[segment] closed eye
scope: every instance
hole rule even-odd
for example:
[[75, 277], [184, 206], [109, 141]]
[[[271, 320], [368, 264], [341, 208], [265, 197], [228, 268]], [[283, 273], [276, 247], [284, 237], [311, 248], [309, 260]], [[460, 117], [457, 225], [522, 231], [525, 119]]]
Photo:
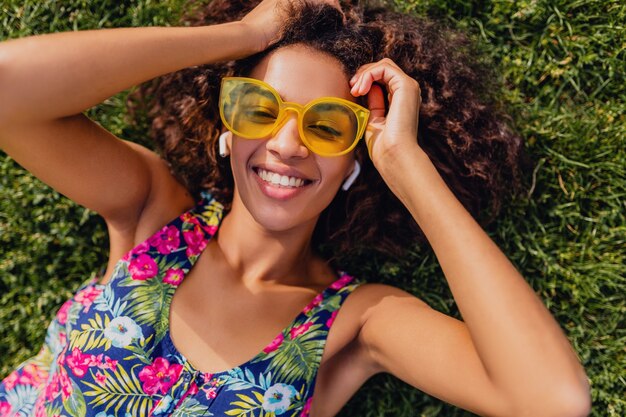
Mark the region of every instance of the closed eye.
[[255, 109], [251, 110], [247, 110], [245, 114], [249, 117], [267, 118], [271, 118], [275, 119], [276, 117], [275, 115], [264, 110], [260, 109]]
[[309, 125], [308, 128], [314, 130], [316, 130], [323, 134], [332, 136], [337, 137], [341, 136], [341, 132], [338, 131], [331, 127], [327, 125], [319, 124], [315, 124], [313, 125]]

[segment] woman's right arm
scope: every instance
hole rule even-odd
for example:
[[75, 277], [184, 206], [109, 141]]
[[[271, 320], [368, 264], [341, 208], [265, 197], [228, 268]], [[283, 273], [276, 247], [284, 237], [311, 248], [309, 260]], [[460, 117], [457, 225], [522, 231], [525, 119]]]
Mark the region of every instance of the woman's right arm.
[[[119, 139], [81, 113], [87, 109], [123, 90], [163, 74], [191, 66], [240, 58], [265, 49], [265, 39], [256, 35], [252, 27], [240, 21], [212, 26], [194, 27], [150, 27], [110, 29], [57, 33], [0, 42], [0, 148], [37, 177], [74, 201], [101, 214], [110, 223], [128, 227], [137, 219], [150, 194], [155, 177], [162, 180], [165, 167], [153, 153], [142, 147]], [[159, 187], [168, 186], [159, 182]]]

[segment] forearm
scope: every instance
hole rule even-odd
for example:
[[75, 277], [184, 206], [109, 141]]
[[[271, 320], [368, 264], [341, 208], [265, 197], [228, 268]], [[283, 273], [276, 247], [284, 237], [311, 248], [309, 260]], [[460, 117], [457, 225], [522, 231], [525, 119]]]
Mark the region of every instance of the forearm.
[[12, 40], [0, 43], [0, 122], [14, 123], [49, 120], [79, 113], [101, 102], [105, 99], [125, 89], [163, 74], [191, 66], [229, 60], [249, 55], [259, 50], [259, 41], [247, 32], [244, 25], [239, 23], [228, 23], [219, 25], [198, 27], [149, 27], [108, 29], [57, 33]]
[[[389, 183], [394, 184], [394, 191], [409, 210], [425, 234], [436, 255], [483, 364], [494, 385], [500, 388], [521, 411], [569, 400], [573, 409], [583, 409], [589, 398], [586, 375], [562, 330], [541, 301], [507, 258], [459, 202], [447, 186], [426, 154], [418, 148], [414, 154], [404, 152], [394, 164], [394, 168], [385, 174]], [[545, 407], [541, 412], [550, 415]]]

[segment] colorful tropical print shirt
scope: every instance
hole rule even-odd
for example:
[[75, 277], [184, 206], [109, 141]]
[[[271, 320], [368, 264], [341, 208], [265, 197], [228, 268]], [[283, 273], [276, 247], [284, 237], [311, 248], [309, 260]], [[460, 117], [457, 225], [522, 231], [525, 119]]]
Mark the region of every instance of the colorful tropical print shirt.
[[252, 359], [230, 370], [214, 373], [204, 373], [194, 368], [176, 348], [169, 335], [169, 306], [175, 291], [219, 227], [223, 206], [206, 192], [201, 201], [194, 207], [169, 223], [123, 257], [116, 265], [111, 280], [103, 286], [96, 275], [81, 286], [75, 295], [61, 307], [49, 326], [44, 344], [38, 355], [24, 362], [0, 383], [0, 416], [93, 416], [98, 417], [127, 416], [308, 416], [316, 378], [328, 332], [342, 303], [361, 282], [338, 270], [340, 278], [316, 296], [274, 340]]

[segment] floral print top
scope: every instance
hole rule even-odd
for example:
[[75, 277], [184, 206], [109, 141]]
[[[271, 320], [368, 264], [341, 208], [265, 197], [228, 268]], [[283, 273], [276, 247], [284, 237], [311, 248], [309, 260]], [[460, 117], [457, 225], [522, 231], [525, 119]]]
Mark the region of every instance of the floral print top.
[[214, 373], [201, 373], [176, 349], [169, 335], [169, 306], [175, 291], [219, 227], [223, 206], [207, 193], [203, 193], [203, 198], [195, 207], [179, 216], [129, 252], [116, 264], [112, 278], [106, 285], [99, 284], [96, 275], [81, 286], [76, 294], [61, 307], [49, 326], [44, 345], [37, 355], [23, 363], [0, 383], [0, 416], [93, 416], [97, 417], [192, 416], [308, 416], [316, 378], [328, 332], [344, 300], [361, 282], [339, 270], [340, 278], [316, 296], [275, 339], [252, 359], [230, 370]]

